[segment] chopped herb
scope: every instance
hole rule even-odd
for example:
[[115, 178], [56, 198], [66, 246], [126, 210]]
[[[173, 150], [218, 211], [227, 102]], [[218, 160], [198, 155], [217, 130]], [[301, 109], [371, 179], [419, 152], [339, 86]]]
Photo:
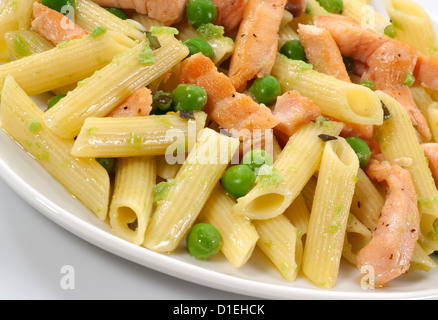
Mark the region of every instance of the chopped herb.
[[322, 141], [326, 142], [334, 140], [337, 140], [337, 137], [328, 135], [326, 134], [321, 134], [318, 136]]
[[173, 27], [167, 27], [163, 26], [159, 27], [153, 26], [152, 28], [151, 26], [150, 33], [151, 33], [155, 35], [158, 34], [171, 34], [175, 35], [179, 34], [179, 30]]
[[95, 38], [100, 36], [106, 33], [107, 32], [107, 28], [104, 26], [98, 26], [100, 27], [96, 27], [89, 35], [91, 38]]
[[146, 38], [149, 43], [150, 48], [153, 50], [157, 50], [157, 49], [161, 48], [161, 45], [157, 37], [150, 32], [146, 32], [145, 34]]
[[221, 38], [224, 34], [224, 27], [222, 26], [215, 25], [211, 23], [207, 23], [202, 25], [196, 30], [199, 36], [205, 39], [214, 39]]
[[284, 180], [276, 170], [276, 168], [271, 165], [263, 164], [259, 169], [257, 177], [257, 181], [259, 182], [259, 186], [264, 187], [273, 187], [278, 185], [283, 182], [284, 182]]
[[169, 191], [171, 187], [175, 184], [176, 180], [174, 179], [170, 179], [166, 181], [164, 181], [159, 183], [154, 186], [154, 195], [155, 193], [154, 199], [155, 203], [159, 203], [158, 202], [163, 200], [166, 198]]
[[138, 219], [137, 219], [131, 223], [129, 223], [127, 224], [128, 228], [132, 230], [132, 231], [136, 231], [138, 226]]
[[194, 112], [192, 111], [180, 110], [179, 113], [181, 118], [188, 119], [195, 119]]
[[387, 120], [392, 117], [392, 115], [386, 106], [383, 102], [384, 101], [381, 101], [382, 107], [384, 113], [383, 118], [384, 121]]
[[372, 81], [366, 80], [364, 80], [360, 82], [360, 86], [361, 85], [370, 89], [373, 90], [375, 89], [375, 83]]
[[28, 125], [28, 130], [35, 133], [36, 132], [40, 130], [41, 128], [41, 124], [38, 120], [34, 119], [30, 121]]
[[148, 42], [144, 42], [138, 56], [138, 60], [140, 64], [145, 65], [151, 65], [155, 63], [156, 62], [154, 57], [153, 52]]
[[407, 74], [406, 75], [406, 76], [403, 82], [404, 85], [411, 86], [415, 83], [416, 80], [412, 73], [411, 72]]

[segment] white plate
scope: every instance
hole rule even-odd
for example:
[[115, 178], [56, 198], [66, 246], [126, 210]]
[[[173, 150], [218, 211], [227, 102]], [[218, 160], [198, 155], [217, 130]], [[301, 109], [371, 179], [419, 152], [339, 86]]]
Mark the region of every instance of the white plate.
[[[0, 129], [0, 174], [7, 184], [32, 206], [49, 218], [67, 230], [89, 242], [112, 253], [139, 264], [175, 277], [213, 288], [260, 298], [277, 299], [421, 299], [438, 297], [438, 270], [427, 272], [412, 272], [391, 282], [388, 288], [377, 290], [365, 290], [360, 287], [360, 275], [357, 269], [347, 263], [342, 264], [337, 285], [333, 290], [319, 289], [300, 276], [295, 282], [290, 283], [283, 280], [280, 275], [257, 250], [245, 267], [236, 270], [221, 255], [208, 262], [195, 261], [183, 249], [172, 255], [159, 254], [129, 243], [114, 236], [109, 230], [107, 224], [101, 222], [75, 199], [36, 162]], [[377, 8], [382, 9], [382, 1], [370, 1], [378, 3]]]

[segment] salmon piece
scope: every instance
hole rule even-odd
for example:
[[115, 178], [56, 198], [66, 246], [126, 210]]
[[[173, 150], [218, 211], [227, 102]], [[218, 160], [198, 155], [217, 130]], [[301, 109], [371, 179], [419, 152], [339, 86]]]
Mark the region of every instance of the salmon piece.
[[251, 132], [255, 129], [272, 129], [279, 123], [279, 119], [274, 116], [269, 108], [262, 104], [258, 104], [249, 96], [237, 92], [232, 84], [230, 79], [224, 74], [218, 71], [216, 67], [212, 61], [201, 53], [197, 53], [182, 62], [181, 67], [180, 80], [182, 83], [195, 84], [204, 89], [207, 93], [208, 102], [203, 111], [207, 113], [210, 119], [218, 123], [221, 128], [228, 130], [247, 130]]
[[301, 95], [296, 91], [288, 91], [277, 98], [273, 113], [281, 122], [275, 127], [274, 131], [276, 135], [286, 136], [288, 138], [292, 136], [299, 128], [320, 116], [322, 111], [315, 105], [313, 101]]
[[144, 87], [137, 90], [120, 105], [113, 110], [108, 116], [111, 117], [127, 117], [144, 116], [148, 116], [152, 110], [152, 105], [153, 99], [151, 90], [145, 87]]
[[229, 34], [236, 29], [239, 25], [243, 18], [243, 15], [247, 2], [246, 0], [212, 0], [212, 1], [216, 7], [217, 11], [217, 16], [215, 24], [223, 26], [226, 34]]
[[431, 142], [427, 143], [422, 143], [421, 146], [424, 152], [426, 157], [428, 160], [429, 167], [431, 171], [436, 186], [438, 187], [438, 143], [434, 143]]
[[352, 18], [333, 14], [329, 16], [320, 16], [314, 17], [314, 24], [329, 31], [332, 35], [340, 50], [342, 55], [353, 58], [354, 59], [366, 63], [369, 57], [383, 44], [391, 40], [389, 37], [379, 35], [375, 32], [367, 28], [363, 28], [359, 22]]
[[415, 70], [414, 75], [417, 81], [424, 87], [433, 90], [438, 91], [438, 60], [431, 57], [426, 56], [420, 53], [419, 53], [417, 65]]
[[83, 29], [61, 13], [37, 2], [33, 3], [33, 12], [34, 18], [31, 24], [34, 29], [48, 40], [55, 46], [62, 42], [80, 38], [89, 33]]
[[134, 10], [139, 13], [143, 14], [147, 14], [151, 18], [157, 20], [167, 25], [170, 25], [175, 23], [181, 21], [184, 14], [186, 5], [188, 0], [93, 0], [98, 4], [104, 7], [112, 7], [124, 9], [130, 9]]
[[377, 90], [380, 90], [390, 95], [403, 105], [410, 117], [412, 123], [425, 141], [430, 141], [431, 137], [431, 133], [425, 118], [416, 105], [408, 86], [403, 84], [408, 74], [413, 74], [417, 63], [417, 51], [406, 45], [397, 41], [392, 41], [384, 44], [377, 49], [369, 58], [367, 62], [369, 68], [368, 72], [364, 73], [363, 78], [374, 82]]
[[375, 131], [375, 129], [373, 125], [365, 125], [350, 123], [344, 123], [344, 127], [339, 135], [345, 138], [352, 137], [356, 137], [360, 138], [365, 141], [365, 142], [370, 143], [374, 137]]
[[241, 92], [247, 87], [247, 82], [255, 78], [270, 74], [273, 67], [278, 46], [279, 31], [280, 25], [283, 15], [286, 0], [249, 0], [244, 12], [243, 19], [239, 28], [235, 43], [235, 50], [231, 58], [229, 71], [229, 75], [233, 85], [237, 91]]
[[367, 245], [358, 252], [357, 257], [357, 265], [359, 269], [364, 277], [370, 277], [370, 285], [374, 279], [374, 287], [381, 287], [393, 279], [408, 271], [410, 265], [410, 261], [414, 253], [416, 243], [419, 237], [419, 226], [420, 222], [419, 213], [417, 206], [417, 197], [411, 176], [409, 171], [396, 164], [391, 164], [386, 161], [383, 162], [373, 161], [369, 166], [366, 172], [371, 178], [380, 182], [386, 181], [388, 191], [385, 202], [381, 212], [380, 218], [371, 240]]
[[306, 11], [306, 7], [307, 3], [306, 0], [288, 0], [286, 4], [285, 9], [290, 12], [293, 16], [295, 18], [299, 17]]
[[298, 32], [300, 40], [305, 50], [307, 59], [308, 59], [309, 63], [313, 65], [315, 70], [321, 73], [334, 76], [339, 79], [350, 83], [351, 81], [345, 66], [342, 55], [337, 45], [330, 32], [326, 29], [311, 25], [298, 24]]

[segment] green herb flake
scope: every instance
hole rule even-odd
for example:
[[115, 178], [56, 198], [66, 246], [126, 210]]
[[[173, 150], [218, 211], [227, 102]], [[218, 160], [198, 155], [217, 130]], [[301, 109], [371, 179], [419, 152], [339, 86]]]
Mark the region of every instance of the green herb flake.
[[375, 89], [375, 82], [368, 80], [364, 80], [360, 82], [360, 86], [361, 85], [370, 89], [373, 90]]
[[175, 183], [177, 181], [174, 179], [170, 179], [166, 181], [164, 181], [159, 183], [154, 186], [154, 202], [157, 203], [160, 201], [165, 200], [170, 189]]
[[260, 167], [260, 168], [257, 174], [257, 177], [258, 185], [262, 187], [273, 187], [278, 185], [285, 181], [284, 180], [276, 170], [276, 168], [270, 165], [265, 164]]
[[30, 121], [28, 125], [28, 130], [35, 133], [36, 132], [38, 132], [41, 128], [41, 124], [38, 120], [34, 119]]
[[173, 27], [168, 27], [162, 26], [160, 27], [154, 26], [150, 28], [150, 33], [155, 34], [153, 35], [160, 34], [170, 34], [175, 35], [179, 34], [179, 30]]
[[411, 72], [407, 74], [406, 75], [406, 76], [403, 82], [403, 84], [409, 86], [409, 87], [413, 85], [414, 84], [416, 80], [412, 73]]
[[104, 26], [98, 26], [100, 27], [96, 27], [89, 35], [91, 38], [95, 38], [100, 36], [106, 33], [107, 32], [107, 28]]
[[144, 42], [141, 49], [137, 59], [141, 65], [151, 65], [155, 63], [156, 62], [153, 53], [153, 51], [149, 45], [149, 43], [148, 42]]
[[22, 57], [28, 56], [32, 54], [26, 42], [18, 35], [16, 35], [13, 45], [14, 49], [15, 52]]
[[384, 33], [385, 35], [393, 39], [396, 37], [396, 32], [393, 25], [391, 24], [386, 27], [385, 26]]
[[224, 27], [222, 26], [215, 25], [211, 23], [207, 23], [202, 25], [196, 30], [199, 36], [204, 39], [208, 40], [209, 39], [217, 39], [223, 37], [224, 33]]

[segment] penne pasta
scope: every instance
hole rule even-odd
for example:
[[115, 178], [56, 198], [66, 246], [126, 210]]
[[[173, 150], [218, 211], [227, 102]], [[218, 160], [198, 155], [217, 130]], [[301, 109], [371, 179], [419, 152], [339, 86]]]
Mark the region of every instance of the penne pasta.
[[219, 181], [239, 146], [239, 141], [234, 138], [223, 135], [209, 128], [205, 128], [198, 133], [197, 141], [177, 175], [164, 199], [159, 202], [147, 228], [145, 239], [143, 246], [151, 250], [159, 252], [171, 252], [175, 250], [180, 242], [196, 219], [213, 191], [214, 188]]
[[70, 151], [73, 141], [60, 138], [53, 133], [42, 121], [43, 111], [39, 108], [35, 104], [14, 80], [12, 76], [7, 75], [1, 97], [1, 125], [4, 130], [33, 157], [76, 198], [80, 201], [102, 221], [107, 218], [110, 187], [110, 179], [107, 172], [94, 158], [77, 158], [71, 155]]
[[117, 159], [115, 174], [114, 188], [110, 205], [109, 214], [111, 227], [114, 233], [121, 238], [138, 245], [142, 244], [144, 240], [144, 235], [152, 212], [154, 199], [154, 187], [156, 180], [156, 163], [154, 157], [129, 157]]
[[307, 237], [303, 255], [303, 272], [308, 279], [317, 286], [324, 288], [332, 288], [336, 284], [343, 247], [350, 207], [356, 183], [355, 179], [359, 165], [357, 155], [342, 137], [336, 140], [326, 142], [323, 153], [310, 218]]
[[80, 83], [76, 89], [68, 93], [64, 99], [45, 114], [44, 119], [47, 125], [57, 134], [66, 138], [72, 138], [76, 136], [87, 118], [92, 117], [104, 117], [125, 100], [134, 92], [142, 87], [146, 86], [158, 78], [188, 55], [188, 48], [176, 40], [172, 34], [161, 33], [157, 35], [161, 47], [152, 52], [155, 63], [143, 63], [138, 59], [147, 43], [143, 42], [113, 59], [113, 61]]
[[362, 26], [366, 27], [380, 34], [384, 34], [385, 28], [392, 24], [386, 17], [385, 17], [380, 14], [371, 6], [365, 1], [361, 0], [343, 0], [344, 7], [343, 5], [342, 15], [350, 17], [357, 21], [361, 22]]
[[417, 192], [418, 202], [418, 206], [421, 218], [421, 223], [420, 242], [428, 254], [435, 248], [438, 248], [438, 242], [432, 239], [428, 236], [432, 231], [434, 235], [433, 223], [438, 217], [438, 192], [422, 148], [419, 143], [416, 133], [404, 108], [396, 100], [382, 92], [376, 92], [389, 111], [391, 115], [377, 130], [377, 139], [384, 157], [388, 161], [396, 161], [400, 159], [409, 159], [412, 163], [406, 168], [410, 171], [415, 188]]
[[254, 224], [259, 235], [259, 239], [256, 246], [263, 252], [277, 269], [285, 280], [290, 281], [296, 280], [300, 268], [302, 255], [302, 244], [299, 237], [299, 232], [284, 215], [280, 215], [271, 219], [261, 220], [254, 220]]
[[107, 27], [109, 30], [121, 33], [132, 39], [142, 41], [144, 36], [143, 37], [143, 32], [147, 30], [139, 23], [137, 23], [133, 20], [123, 20], [108, 11], [94, 2], [89, 0], [76, 0], [75, 23], [86, 30], [91, 31], [98, 27], [103, 26]]
[[320, 109], [322, 114], [342, 121], [359, 124], [370, 125], [380, 125], [383, 121], [383, 112], [380, 101], [373, 91], [362, 86], [336, 79], [335, 77], [316, 72], [312, 66], [301, 61], [293, 60], [286, 58], [283, 54], [278, 54], [272, 71], [272, 75], [277, 78], [281, 86], [283, 92], [294, 90], [311, 99]]
[[232, 210], [236, 200], [227, 194], [220, 183], [218, 183], [211, 194], [198, 217], [199, 221], [213, 225], [219, 230], [223, 240], [221, 251], [229, 262], [235, 267], [239, 268], [246, 264], [253, 252], [259, 238], [259, 235], [256, 230], [250, 219], [236, 214]]
[[260, 175], [253, 189], [245, 196], [238, 199], [234, 211], [239, 214], [246, 216], [252, 219], [267, 219], [272, 218], [281, 214], [288, 208], [299, 194], [302, 189], [318, 168], [324, 146], [323, 141], [318, 137], [321, 135], [337, 136], [340, 132], [343, 125], [336, 122], [326, 121], [323, 123], [311, 123], [303, 127], [294, 135], [290, 139], [275, 162], [271, 171], [265, 175]]
[[438, 58], [438, 40], [434, 30], [429, 16], [425, 10], [416, 2], [409, 0], [385, 0], [386, 9], [394, 27], [396, 39], [401, 41], [411, 46], [427, 56]]
[[190, 150], [193, 146], [196, 140], [196, 135], [200, 130], [204, 128], [206, 120], [206, 114], [202, 111], [194, 113], [194, 119], [186, 119], [181, 117], [179, 113], [171, 113], [164, 115], [157, 115], [133, 117], [90, 117], [86, 119], [76, 139], [71, 151], [73, 155], [80, 157], [128, 157], [139, 156], [168, 155], [165, 158], [168, 164], [183, 163], [186, 149]]
[[15, 60], [38, 53], [46, 51], [51, 49], [54, 47], [51, 43], [38, 33], [34, 31], [9, 31], [5, 33], [4, 37], [8, 51], [10, 57]]
[[105, 34], [95, 37], [88, 35], [80, 39], [70, 41], [53, 49], [29, 56], [0, 66], [0, 88], [2, 88], [4, 79], [6, 75], [11, 74], [23, 90], [30, 96], [46, 92], [78, 82], [89, 76], [99, 69], [110, 63], [114, 56], [127, 50], [126, 45], [133, 44], [130, 40], [121, 34], [110, 32], [106, 32]]

